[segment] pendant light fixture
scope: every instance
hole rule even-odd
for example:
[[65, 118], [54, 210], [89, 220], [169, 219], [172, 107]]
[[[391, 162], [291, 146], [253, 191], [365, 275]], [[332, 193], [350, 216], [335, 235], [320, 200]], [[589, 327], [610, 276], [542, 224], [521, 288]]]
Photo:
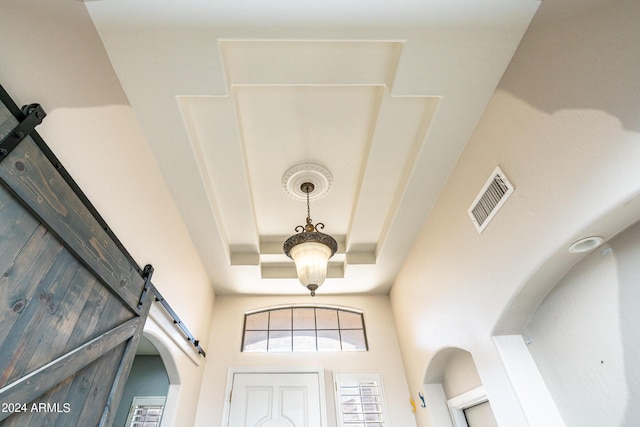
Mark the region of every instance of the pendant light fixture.
[[315, 185], [310, 182], [304, 182], [299, 186], [301, 193], [306, 194], [307, 210], [306, 224], [296, 226], [295, 231], [298, 233], [291, 236], [284, 242], [283, 247], [284, 253], [295, 262], [298, 278], [302, 285], [306, 287], [311, 293], [311, 296], [315, 296], [316, 290], [322, 285], [325, 280], [327, 273], [328, 260], [334, 255], [337, 250], [337, 243], [335, 239], [327, 234], [320, 232], [324, 227], [323, 223], [313, 224], [310, 213], [310, 201], [309, 196], [315, 190]]

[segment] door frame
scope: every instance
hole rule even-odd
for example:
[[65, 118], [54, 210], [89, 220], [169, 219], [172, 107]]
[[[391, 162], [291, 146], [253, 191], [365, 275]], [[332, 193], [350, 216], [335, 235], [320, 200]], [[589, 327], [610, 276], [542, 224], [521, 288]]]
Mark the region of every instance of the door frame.
[[455, 427], [468, 427], [464, 411], [466, 409], [488, 401], [487, 393], [483, 385], [476, 388], [471, 390], [470, 390], [447, 401], [447, 403], [452, 420]]
[[322, 415], [321, 422], [321, 427], [327, 427], [327, 422], [326, 389], [325, 385], [324, 368], [320, 366], [279, 366], [261, 367], [256, 366], [252, 367], [232, 367], [228, 368], [227, 383], [225, 390], [224, 399], [223, 414], [221, 423], [221, 427], [228, 427], [229, 418], [231, 406], [230, 403], [231, 391], [233, 386], [234, 374], [293, 374], [297, 373], [304, 374], [313, 373], [318, 375], [318, 382], [320, 402], [320, 410]]

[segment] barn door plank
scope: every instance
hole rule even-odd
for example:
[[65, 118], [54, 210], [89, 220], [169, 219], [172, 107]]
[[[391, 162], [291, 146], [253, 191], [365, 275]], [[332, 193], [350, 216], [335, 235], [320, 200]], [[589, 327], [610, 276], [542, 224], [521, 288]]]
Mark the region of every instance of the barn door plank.
[[[128, 377], [134, 360], [144, 325], [141, 321], [137, 326], [135, 332], [126, 345], [125, 350], [123, 354], [111, 389], [99, 424], [102, 427], [111, 426], [114, 422], [119, 403], [122, 397], [126, 383]], [[141, 309], [141, 317], [145, 319], [148, 315], [153, 301], [149, 296], [143, 303]], [[150, 286], [151, 280], [151, 276], [153, 272], [152, 268], [145, 268], [146, 284]]]
[[58, 303], [66, 292], [77, 269], [68, 269], [68, 263], [74, 259], [68, 252], [62, 252], [62, 257], [58, 256], [41, 281], [34, 295], [28, 302], [0, 349], [0, 366], [4, 367], [0, 378], [0, 384], [7, 384], [28, 373], [27, 364], [32, 355], [37, 357], [36, 351], [47, 353], [48, 349], [39, 346], [39, 341], [43, 333], [47, 333], [51, 329], [47, 327], [48, 318], [56, 314]]
[[14, 259], [20, 252], [29, 238], [37, 228], [39, 224], [1, 185], [0, 187], [0, 216], [2, 220], [0, 224], [0, 262], [0, 274], [4, 274], [12, 264]]
[[[1, 422], [2, 427], [10, 427], [31, 426], [46, 427], [56, 425], [59, 421], [59, 415], [65, 415], [67, 409], [71, 411], [70, 405], [64, 405], [68, 402], [67, 397], [68, 391], [73, 381], [74, 376], [68, 378], [49, 391], [39, 397], [37, 402], [29, 402], [24, 408], [28, 410], [23, 413], [16, 413]], [[50, 405], [48, 413], [41, 412], [31, 409], [38, 408], [39, 402], [52, 402], [61, 403], [58, 405]], [[71, 426], [74, 424], [66, 424], [66, 426]], [[60, 425], [65, 427], [65, 424]]]
[[83, 381], [88, 387], [86, 395], [83, 389], [76, 389], [73, 391], [80, 394], [76, 395], [69, 395], [70, 401], [81, 401], [84, 397], [84, 405], [80, 408], [75, 408], [73, 416], [77, 417], [74, 424], [68, 425], [87, 426], [95, 426], [99, 424], [103, 409], [107, 403], [109, 392], [112, 388], [118, 367], [127, 343], [122, 343], [86, 369], [79, 373], [84, 377]]
[[122, 356], [126, 343], [121, 343], [101, 357], [58, 384], [57, 386], [30, 402], [26, 406], [27, 411], [23, 413], [15, 413], [0, 423], [3, 427], [36, 426], [58, 426], [62, 427], [77, 426], [93, 426], [98, 425], [101, 415], [101, 409], [105, 406], [108, 395], [108, 391], [111, 387], [119, 361]]
[[[48, 364], [13, 383], [0, 389], [0, 403], [7, 402], [30, 402], [78, 371], [108, 352], [115, 347], [133, 336], [136, 331], [140, 318], [133, 318], [127, 322], [94, 339]], [[10, 414], [0, 412], [0, 421]]]
[[40, 219], [50, 229], [108, 286], [135, 312], [139, 313], [137, 305], [141, 290], [144, 284], [140, 274], [87, 209], [77, 195], [64, 180], [31, 138], [27, 136], [0, 164], [0, 178]]
[[118, 300], [112, 296], [108, 289], [94, 280], [91, 293], [83, 308], [77, 307], [81, 312], [79, 320], [76, 324], [65, 349], [65, 353], [69, 351], [121, 324], [132, 318], [131, 311]]
[[[29, 411], [16, 413], [0, 412], [0, 424], [4, 426], [111, 426], [153, 298], [141, 298], [144, 289], [153, 288], [150, 279], [151, 268], [142, 272], [46, 145], [30, 127], [39, 122], [45, 112], [38, 106], [19, 111], [0, 86], [0, 139], [13, 132], [13, 136], [2, 142], [3, 151], [0, 155], [0, 303], [0, 403], [24, 403]], [[15, 139], [16, 125], [27, 137]]]
[[[9, 268], [0, 279], [0, 324], [0, 342], [1, 348], [5, 348], [5, 343], [14, 326], [22, 316], [28, 305], [36, 296], [36, 290], [62, 248], [45, 228], [40, 227], [31, 237], [17, 257], [12, 260]], [[4, 368], [8, 356], [0, 349], [0, 370]], [[0, 380], [0, 387], [5, 383]]]
[[[80, 319], [80, 311], [76, 309], [77, 305], [83, 305], [88, 298], [91, 291], [91, 274], [78, 264], [78, 269], [65, 293], [53, 309], [55, 311], [37, 326], [35, 337], [31, 339], [31, 348], [26, 349], [25, 354], [32, 354], [26, 367], [25, 373], [31, 372], [65, 353], [67, 343], [73, 332], [74, 327]], [[51, 330], [55, 330], [57, 334], [52, 334]]]

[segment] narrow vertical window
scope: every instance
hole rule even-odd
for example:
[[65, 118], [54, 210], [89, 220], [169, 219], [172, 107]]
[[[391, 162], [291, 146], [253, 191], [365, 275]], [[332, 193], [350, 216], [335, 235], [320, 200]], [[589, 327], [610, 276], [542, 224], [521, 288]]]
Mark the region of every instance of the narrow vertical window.
[[165, 397], [143, 397], [137, 396], [133, 398], [126, 424], [127, 427], [159, 427], [161, 420], [165, 401]]
[[338, 421], [339, 427], [385, 427], [389, 425], [387, 417], [381, 378], [379, 373], [375, 372], [371, 373], [335, 373], [336, 393], [336, 402]]

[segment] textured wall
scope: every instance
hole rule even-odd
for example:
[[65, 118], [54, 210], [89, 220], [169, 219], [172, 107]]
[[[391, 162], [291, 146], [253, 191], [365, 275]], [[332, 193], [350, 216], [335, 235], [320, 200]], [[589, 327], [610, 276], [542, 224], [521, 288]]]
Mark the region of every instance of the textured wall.
[[[632, 0], [587, 1], [559, 0], [542, 2], [531, 24], [448, 181], [393, 286], [391, 300], [409, 386], [413, 393], [421, 389], [432, 360], [441, 350], [454, 347], [471, 352], [499, 423], [505, 426], [528, 426], [532, 422], [522, 410], [527, 400], [533, 400], [529, 389], [517, 395], [492, 337], [497, 332], [517, 335], [551, 288], [580, 259], [565, 249], [575, 240], [596, 233], [608, 238], [638, 220], [640, 137], [638, 131], [640, 100], [640, 56], [634, 42], [638, 39], [640, 3]], [[481, 235], [474, 230], [466, 211], [492, 170], [499, 165], [517, 189]], [[418, 411], [418, 426], [433, 426], [429, 407]], [[588, 396], [599, 382], [579, 392]], [[542, 416], [552, 413], [552, 409], [538, 411]]]
[[596, 250], [581, 261], [561, 280], [545, 300], [527, 326], [527, 332], [532, 340], [529, 349], [564, 419], [568, 426], [636, 426], [640, 415], [640, 369], [637, 362], [640, 349], [639, 311], [640, 303], [640, 225], [636, 225], [609, 242], [605, 248]]
[[[2, 1], [0, 22], [0, 82], [18, 104], [41, 103], [48, 115], [37, 130], [140, 266], [150, 263], [155, 267], [153, 282], [206, 350], [214, 293], [206, 274], [159, 170], [157, 164], [116, 76], [83, 2], [60, 0]], [[203, 370], [178, 350], [173, 354], [182, 382], [178, 394], [179, 404], [175, 406], [176, 417], [192, 424]]]
[[453, 398], [480, 386], [482, 384], [472, 357], [470, 353], [462, 350], [460, 350], [451, 355], [445, 367], [442, 381], [442, 385], [447, 399]]

